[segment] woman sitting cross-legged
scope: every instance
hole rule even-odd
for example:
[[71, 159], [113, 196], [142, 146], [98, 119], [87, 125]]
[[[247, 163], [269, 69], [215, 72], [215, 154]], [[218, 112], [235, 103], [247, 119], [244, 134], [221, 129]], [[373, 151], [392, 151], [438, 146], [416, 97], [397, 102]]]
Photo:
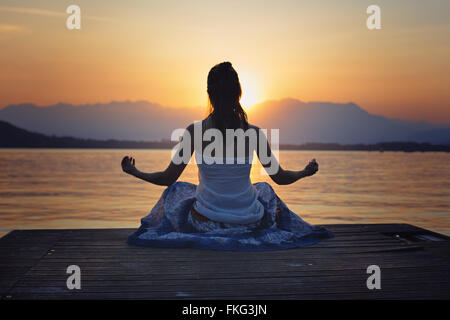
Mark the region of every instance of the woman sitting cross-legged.
[[[207, 90], [212, 112], [202, 121], [188, 126], [170, 164], [165, 171], [150, 173], [140, 172], [135, 166], [135, 159], [126, 155], [122, 161], [122, 168], [124, 172], [154, 184], [168, 186], [148, 216], [142, 219], [140, 228], [128, 237], [128, 243], [143, 246], [253, 251], [262, 250], [278, 250], [314, 244], [323, 239], [332, 238], [333, 234], [321, 226], [312, 226], [293, 213], [277, 195], [268, 183], [251, 183], [250, 174], [253, 152], [257, 154], [267, 172], [275, 183], [285, 185], [315, 174], [319, 167], [314, 158], [303, 170], [293, 171], [283, 170], [272, 153], [266, 138], [259, 128], [248, 123], [246, 114], [240, 105], [241, 87], [237, 73], [229, 62], [224, 62], [213, 67], [208, 76]], [[200, 180], [198, 185], [177, 181], [187, 164], [194, 151]], [[246, 134], [227, 135], [227, 129], [232, 129]], [[207, 132], [213, 133], [214, 139], [203, 139]], [[249, 134], [253, 130], [255, 135]]]

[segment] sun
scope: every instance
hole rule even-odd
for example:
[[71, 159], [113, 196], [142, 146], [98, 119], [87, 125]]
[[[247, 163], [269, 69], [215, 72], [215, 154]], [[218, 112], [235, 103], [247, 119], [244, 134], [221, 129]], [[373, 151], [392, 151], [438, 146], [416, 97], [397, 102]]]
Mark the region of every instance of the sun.
[[242, 94], [240, 102], [243, 108], [247, 111], [254, 105], [260, 101], [259, 90], [258, 86], [256, 81], [250, 77], [244, 74], [239, 74], [240, 81], [242, 89]]

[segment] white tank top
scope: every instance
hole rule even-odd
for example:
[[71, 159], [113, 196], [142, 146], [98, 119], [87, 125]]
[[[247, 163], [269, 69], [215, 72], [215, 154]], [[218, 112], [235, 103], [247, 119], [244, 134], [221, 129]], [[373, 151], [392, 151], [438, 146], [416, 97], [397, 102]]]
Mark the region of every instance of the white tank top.
[[264, 207], [258, 200], [256, 191], [250, 180], [251, 161], [250, 158], [243, 158], [244, 164], [237, 163], [237, 159], [233, 159], [234, 164], [227, 164], [225, 159], [225, 164], [215, 163], [213, 159], [203, 156], [203, 159], [212, 164], [208, 164], [203, 161], [198, 166], [199, 183], [196, 190], [196, 200], [194, 204], [194, 208], [197, 212], [214, 221], [235, 224], [251, 224], [256, 222], [262, 218], [264, 214]]

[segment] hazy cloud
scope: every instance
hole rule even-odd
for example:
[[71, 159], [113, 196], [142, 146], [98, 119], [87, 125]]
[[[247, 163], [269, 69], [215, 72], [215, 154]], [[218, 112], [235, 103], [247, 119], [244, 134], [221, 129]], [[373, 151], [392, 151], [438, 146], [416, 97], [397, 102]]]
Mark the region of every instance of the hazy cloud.
[[5, 39], [13, 38], [20, 35], [24, 35], [31, 34], [31, 29], [21, 25], [17, 25], [11, 24], [0, 23], [0, 40], [1, 42], [5, 41]]
[[[62, 17], [66, 17], [69, 15], [64, 11], [56, 11], [43, 9], [33, 8], [20, 7], [8, 6], [0, 6], [0, 12], [14, 13], [21, 14], [26, 14], [44, 16]], [[113, 19], [106, 17], [102, 17], [86, 15], [83, 15], [83, 18], [99, 21], [112, 21]], [[82, 9], [82, 13], [83, 13], [83, 9], [81, 8]]]
[[5, 24], [0, 24], [0, 33], [4, 34], [5, 33], [17, 33], [29, 31], [26, 27], [17, 25]]

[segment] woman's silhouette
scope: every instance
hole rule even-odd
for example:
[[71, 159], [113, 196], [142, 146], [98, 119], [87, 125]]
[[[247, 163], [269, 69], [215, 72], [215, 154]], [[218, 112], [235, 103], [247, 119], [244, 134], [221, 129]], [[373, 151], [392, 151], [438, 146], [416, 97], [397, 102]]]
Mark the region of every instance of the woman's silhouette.
[[[210, 114], [202, 122], [189, 125], [175, 155], [182, 157], [188, 151], [186, 159], [190, 158], [195, 149], [199, 175], [199, 185], [177, 181], [186, 166], [188, 161], [181, 162], [172, 160], [166, 170], [160, 172], [146, 173], [139, 171], [135, 166], [135, 159], [127, 156], [122, 159], [122, 168], [124, 172], [151, 183], [168, 186], [149, 215], [142, 219], [142, 226], [127, 239], [130, 244], [165, 247], [189, 247], [225, 250], [272, 250], [290, 248], [312, 244], [333, 235], [324, 228], [308, 224], [287, 208], [267, 183], [250, 183], [250, 172], [253, 154], [255, 150], [260, 160], [265, 155], [268, 161], [260, 161], [274, 182], [281, 185], [290, 184], [302, 178], [314, 175], [318, 170], [318, 164], [314, 159], [301, 171], [290, 171], [282, 169], [272, 152], [265, 135], [261, 134], [259, 128], [248, 123], [247, 116], [240, 103], [241, 88], [238, 76], [230, 62], [223, 62], [213, 67], [208, 74], [207, 88], [210, 104]], [[227, 136], [228, 129], [255, 132], [256, 141], [252, 141], [249, 135]], [[202, 139], [209, 129], [221, 134], [222, 139]], [[219, 146], [223, 148], [211, 148], [212, 143]], [[274, 167], [279, 170], [267, 170]]]

